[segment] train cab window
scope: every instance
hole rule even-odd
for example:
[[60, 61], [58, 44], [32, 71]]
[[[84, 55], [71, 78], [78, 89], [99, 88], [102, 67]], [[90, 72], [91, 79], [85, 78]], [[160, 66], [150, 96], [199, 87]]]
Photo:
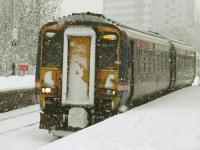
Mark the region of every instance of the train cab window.
[[117, 60], [117, 38], [115, 34], [102, 34], [99, 38], [97, 45], [97, 64], [98, 68], [104, 69], [113, 68], [114, 68]]
[[54, 31], [49, 31], [45, 33], [44, 38], [44, 46], [42, 50], [42, 65], [45, 66], [61, 66], [62, 62], [63, 50], [63, 33]]

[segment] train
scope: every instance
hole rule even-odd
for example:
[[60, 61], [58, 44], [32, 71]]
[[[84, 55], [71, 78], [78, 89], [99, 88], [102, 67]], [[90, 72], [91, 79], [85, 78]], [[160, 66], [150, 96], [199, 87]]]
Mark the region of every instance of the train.
[[36, 74], [36, 94], [41, 106], [40, 121], [40, 128], [50, 130], [60, 130], [75, 131], [87, 127], [114, 115], [123, 112], [152, 100], [158, 97], [187, 86], [191, 86], [195, 76], [196, 56], [196, 52], [192, 47], [180, 42], [153, 32], [139, 30], [135, 28], [119, 23], [100, 14], [88, 13], [75, 13], [44, 25], [40, 30], [37, 59]]

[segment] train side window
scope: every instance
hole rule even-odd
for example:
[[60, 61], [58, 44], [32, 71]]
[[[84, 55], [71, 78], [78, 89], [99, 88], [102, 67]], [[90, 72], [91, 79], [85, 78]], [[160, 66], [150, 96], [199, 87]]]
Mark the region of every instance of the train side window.
[[144, 60], [143, 49], [140, 49], [140, 72], [143, 72], [144, 70]]
[[159, 71], [159, 53], [157, 51], [156, 54], [155, 61], [156, 59], [155, 63], [156, 61], [155, 68], [155, 72], [158, 73]]
[[186, 69], [188, 69], [188, 57], [186, 55]]
[[147, 58], [147, 62], [148, 74], [150, 71], [150, 50], [148, 48], [147, 53], [148, 57]]
[[190, 57], [190, 70], [192, 67], [192, 61]]
[[163, 67], [162, 60], [163, 62], [162, 52], [160, 54], [160, 72], [163, 72]]
[[152, 57], [153, 59], [152, 51], [149, 51], [149, 72], [152, 73], [153, 71], [153, 62], [152, 59], [153, 61]]
[[164, 56], [162, 51], [161, 53], [161, 72], [164, 72], [164, 65], [163, 60], [164, 62]]
[[180, 60], [181, 72], [183, 69], [183, 58], [181, 54], [180, 59]]
[[179, 57], [179, 67], [181, 72], [182, 68], [182, 62], [181, 64], [182, 59], [180, 55]]
[[153, 71], [155, 74], [156, 70], [156, 55], [155, 51], [151, 52], [153, 53], [153, 57], [152, 55], [153, 61]]
[[146, 52], [143, 48], [143, 72], [146, 72], [146, 67], [145, 69], [146, 65]]
[[147, 74], [149, 71], [149, 51], [150, 50], [146, 49], [144, 55], [145, 56], [144, 63], [144, 70]]
[[168, 52], [166, 52], [166, 69], [168, 72], [168, 68], [169, 58]]
[[167, 70], [170, 70], [170, 66], [171, 58], [170, 60], [170, 55], [167, 51]]
[[185, 71], [187, 68], [187, 56], [183, 57], [185, 58]]
[[142, 65], [141, 63], [142, 67], [142, 72], [145, 72], [145, 52], [143, 48], [142, 51], [142, 55], [141, 53], [142, 61]]
[[176, 65], [177, 70], [179, 70], [179, 57], [177, 53]]
[[182, 70], [181, 67], [181, 56], [179, 56], [179, 70], [181, 71]]
[[162, 59], [161, 52], [159, 52], [159, 72], [162, 72]]
[[152, 51], [148, 50], [148, 67], [149, 69], [148, 71], [150, 74], [151, 70], [151, 52]]
[[140, 70], [140, 50], [141, 49], [137, 48], [137, 62], [136, 60], [137, 64], [137, 72], [141, 71]]
[[183, 68], [185, 72], [185, 56], [183, 56]]
[[144, 50], [143, 53], [143, 72], [146, 72], [146, 56], [147, 58], [146, 54], [146, 50]]
[[165, 64], [166, 60], [165, 52], [163, 52], [163, 72], [167, 71], [166, 70]]
[[183, 55], [182, 57], [182, 61], [183, 65], [182, 63], [183, 69], [184, 71], [185, 69], [185, 60]]
[[180, 56], [180, 60], [181, 72], [183, 69], [183, 58], [184, 57]]
[[158, 59], [159, 63], [159, 72], [161, 72], [161, 61], [162, 57], [161, 59], [161, 53], [159, 51], [159, 61]]
[[167, 71], [168, 70], [167, 65], [168, 61], [167, 63], [167, 52], [165, 52], [165, 71]]
[[156, 53], [157, 52], [153, 51], [153, 71], [155, 74], [156, 70]]
[[155, 72], [157, 73], [159, 69], [158, 70], [159, 66], [159, 63], [158, 58], [159, 60], [158, 52], [156, 52], [155, 61]]

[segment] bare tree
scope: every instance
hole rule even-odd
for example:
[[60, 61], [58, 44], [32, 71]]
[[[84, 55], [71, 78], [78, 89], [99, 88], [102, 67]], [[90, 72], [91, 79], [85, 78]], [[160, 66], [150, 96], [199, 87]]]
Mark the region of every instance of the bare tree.
[[[0, 63], [3, 69], [4, 74], [10, 75], [11, 69], [11, 64], [14, 62], [18, 67], [19, 62], [23, 60], [28, 62], [30, 66], [30, 73], [34, 73], [35, 69], [36, 57], [38, 41], [38, 37], [39, 31], [42, 25], [46, 22], [52, 21], [55, 17], [59, 6], [62, 0], [10, 0], [6, 1], [1, 1], [0, 4], [0, 44], [1, 50], [0, 48], [0, 53], [5, 59], [0, 60]], [[13, 32], [16, 31], [15, 35], [15, 39], [13, 39]]]

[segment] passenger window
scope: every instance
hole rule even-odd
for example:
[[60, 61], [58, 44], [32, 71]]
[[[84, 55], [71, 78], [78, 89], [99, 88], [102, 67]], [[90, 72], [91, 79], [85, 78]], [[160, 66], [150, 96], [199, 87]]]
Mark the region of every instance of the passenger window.
[[164, 72], [164, 67], [163, 62], [164, 60], [163, 53], [162, 51], [160, 57], [161, 55], [161, 72]]

